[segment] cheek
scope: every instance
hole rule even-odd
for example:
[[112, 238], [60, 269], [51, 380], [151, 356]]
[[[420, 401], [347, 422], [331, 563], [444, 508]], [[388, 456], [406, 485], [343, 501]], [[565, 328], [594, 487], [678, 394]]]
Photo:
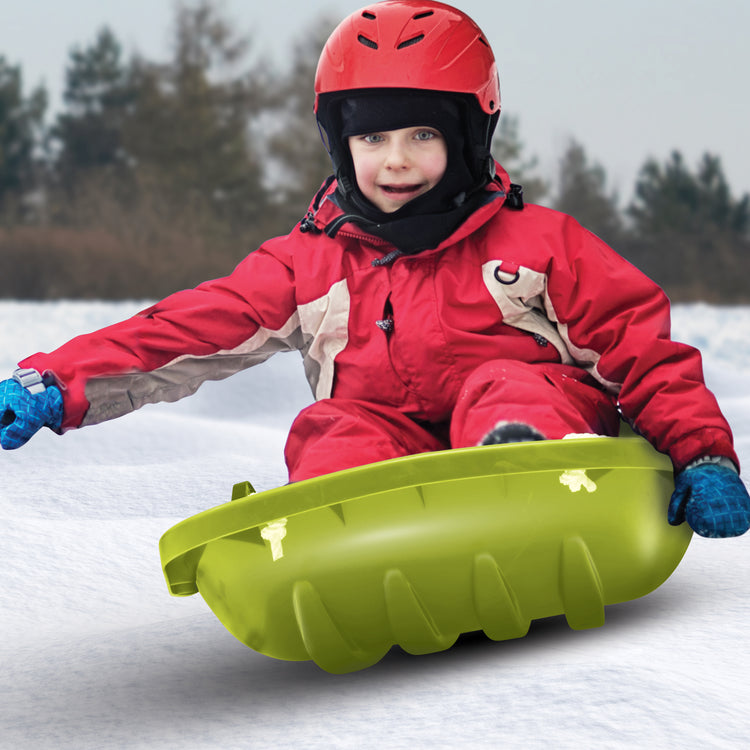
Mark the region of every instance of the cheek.
[[377, 171], [373, 159], [368, 159], [365, 155], [353, 153], [352, 157], [355, 175], [360, 187], [363, 183], [372, 182]]
[[432, 181], [437, 182], [442, 178], [445, 173], [447, 165], [447, 161], [442, 161], [434, 171], [431, 176], [432, 177]]
[[445, 172], [447, 167], [447, 151], [443, 148], [433, 154], [429, 161], [425, 166], [425, 174], [430, 182], [436, 183], [441, 179]]
[[428, 178], [431, 183], [437, 184], [442, 178], [445, 173], [445, 170], [448, 165], [448, 161], [443, 161], [433, 165], [435, 166], [430, 171]]
[[359, 143], [353, 136], [348, 139], [348, 148], [352, 163], [355, 178], [358, 184], [363, 181], [363, 177], [366, 167], [366, 160]]

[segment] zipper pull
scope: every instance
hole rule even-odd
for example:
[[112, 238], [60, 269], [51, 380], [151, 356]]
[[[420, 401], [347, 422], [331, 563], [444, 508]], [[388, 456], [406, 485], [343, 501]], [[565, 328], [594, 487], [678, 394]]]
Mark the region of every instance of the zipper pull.
[[395, 325], [393, 315], [393, 308], [391, 303], [390, 294], [388, 295], [384, 306], [383, 319], [377, 320], [375, 321], [377, 326], [388, 336], [393, 332]]
[[387, 334], [391, 334], [394, 329], [394, 322], [392, 318], [387, 318], [385, 319], [377, 320], [376, 325], [383, 331]]

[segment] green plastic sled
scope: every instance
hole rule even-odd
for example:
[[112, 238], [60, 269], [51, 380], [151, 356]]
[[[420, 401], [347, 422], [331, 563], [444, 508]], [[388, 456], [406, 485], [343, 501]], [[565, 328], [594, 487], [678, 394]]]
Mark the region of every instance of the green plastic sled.
[[179, 597], [199, 592], [227, 629], [250, 648], [282, 660], [313, 660], [328, 672], [345, 673], [376, 664], [395, 643], [413, 655], [448, 649], [461, 633], [482, 630], [494, 641], [525, 636], [533, 619], [564, 614], [574, 630], [603, 625], [605, 606], [643, 596], [663, 583], [682, 559], [692, 534], [687, 525], [668, 526], [665, 511], [674, 485], [672, 463], [640, 437], [584, 438], [490, 446], [421, 454], [348, 470], [255, 494], [249, 483], [235, 484], [232, 501], [184, 520], [167, 531], [159, 542], [163, 569], [171, 593]]

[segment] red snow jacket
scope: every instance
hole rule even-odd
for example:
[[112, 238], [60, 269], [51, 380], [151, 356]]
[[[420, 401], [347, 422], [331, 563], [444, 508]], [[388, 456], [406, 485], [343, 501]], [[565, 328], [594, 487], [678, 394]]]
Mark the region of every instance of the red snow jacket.
[[[394, 247], [341, 218], [342, 212], [331, 199], [335, 184], [312, 206], [308, 221], [285, 236], [271, 239], [242, 261], [231, 275], [174, 294], [128, 320], [74, 339], [50, 354], [36, 354], [19, 363], [53, 377], [64, 393], [64, 430], [115, 418], [150, 402], [176, 400], [194, 392], [206, 379], [222, 379], [284, 350], [299, 349], [315, 399], [334, 397], [363, 399], [393, 406], [412, 418], [436, 423], [448, 420], [459, 391], [468, 374], [485, 361], [505, 358], [530, 362], [560, 362], [577, 365], [618, 398], [622, 414], [661, 451], [669, 454], [678, 470], [699, 456], [720, 454], [738, 463], [729, 427], [704, 382], [699, 352], [670, 339], [669, 303], [661, 289], [568, 215], [530, 204], [519, 210], [506, 205], [507, 174], [498, 168], [498, 178], [487, 188], [487, 201], [436, 248], [377, 265]], [[338, 218], [341, 227], [334, 238], [324, 231]]]

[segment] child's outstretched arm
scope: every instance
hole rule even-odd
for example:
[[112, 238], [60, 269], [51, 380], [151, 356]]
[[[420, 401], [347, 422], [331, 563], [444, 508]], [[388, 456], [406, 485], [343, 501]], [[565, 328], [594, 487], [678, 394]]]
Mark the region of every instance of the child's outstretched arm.
[[206, 380], [224, 378], [264, 360], [277, 351], [301, 348], [301, 340], [292, 270], [283, 252], [276, 254], [260, 249], [247, 257], [229, 277], [203, 283], [196, 288], [175, 293], [129, 319], [94, 332], [77, 337], [49, 353], [37, 353], [20, 361], [16, 377], [0, 384], [0, 443], [4, 449], [21, 447], [40, 427], [47, 426], [58, 432], [119, 417], [147, 403], [176, 400], [193, 393]]

